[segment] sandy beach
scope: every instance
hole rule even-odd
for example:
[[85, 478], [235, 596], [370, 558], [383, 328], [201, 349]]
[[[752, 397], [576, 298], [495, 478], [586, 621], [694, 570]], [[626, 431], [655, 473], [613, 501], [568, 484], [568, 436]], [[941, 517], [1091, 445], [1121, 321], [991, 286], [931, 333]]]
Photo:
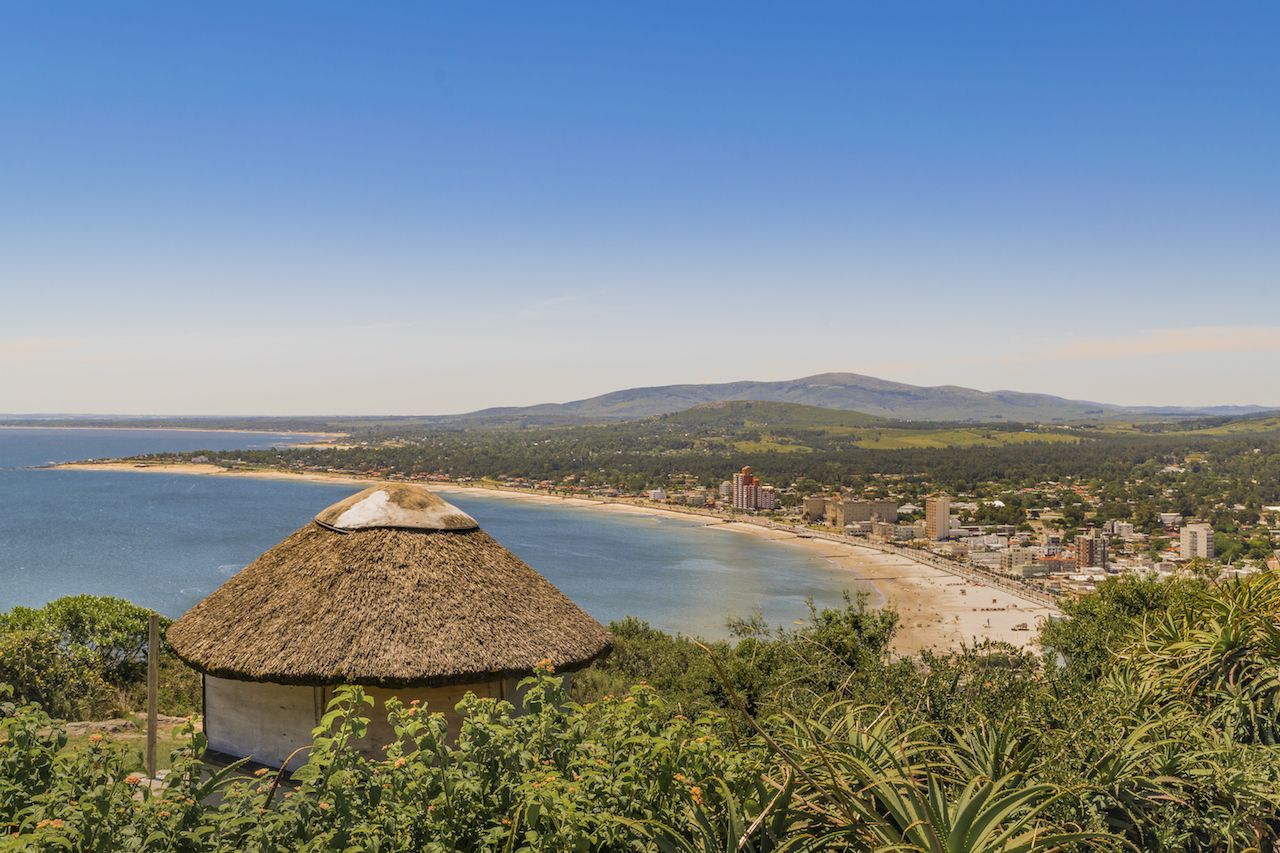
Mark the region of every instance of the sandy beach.
[[[693, 512], [577, 497], [567, 497], [434, 482], [428, 486], [441, 494], [474, 492], [514, 500], [551, 502], [603, 512], [671, 517], [704, 522], [709, 531], [731, 535], [752, 535], [808, 551], [869, 583], [879, 592], [879, 603], [895, 608], [901, 619], [894, 645], [898, 653], [913, 654], [926, 649], [949, 649], [986, 640], [1004, 641], [1023, 648], [1032, 648], [1038, 623], [1057, 611], [1003, 589], [955, 575], [906, 557], [855, 544], [801, 536], [795, 533]], [[214, 464], [184, 463], [145, 463], [111, 461], [68, 463], [51, 467], [63, 470], [114, 471], [276, 479], [299, 479], [319, 482], [364, 485], [379, 478], [309, 472], [228, 469]]]

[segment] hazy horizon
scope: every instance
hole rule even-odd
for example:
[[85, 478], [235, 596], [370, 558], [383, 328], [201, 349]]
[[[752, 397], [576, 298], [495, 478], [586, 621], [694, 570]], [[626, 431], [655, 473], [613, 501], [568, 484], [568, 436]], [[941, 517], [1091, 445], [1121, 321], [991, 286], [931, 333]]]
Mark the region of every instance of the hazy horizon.
[[[517, 408], [528, 405], [573, 403], [616, 391], [632, 390], [630, 388], [612, 388], [598, 393], [558, 400], [539, 400], [532, 403], [510, 404], [498, 402], [463, 411], [376, 411], [354, 412], [321, 411], [284, 413], [235, 411], [209, 412], [130, 411], [0, 411], [0, 416], [19, 417], [187, 417], [193, 418], [260, 417], [305, 417], [309, 416], [366, 417], [386, 416], [391, 417], [440, 416], [460, 415], [490, 409]], [[1253, 401], [1215, 404], [1193, 404], [1186, 406], [1155, 401], [1122, 401], [1063, 397], [1067, 399], [1137, 408], [1148, 407], [1182, 406], [1186, 408], [1209, 408], [1217, 406], [1256, 406], [1280, 409], [1280, 405], [1271, 406]], [[735, 379], [712, 383], [668, 383], [665, 385], [722, 384], [750, 381], [784, 381], [805, 379], [823, 374], [811, 374], [801, 377], [764, 378], [740, 376]], [[971, 389], [992, 393], [1008, 391], [1059, 396], [1046, 391], [1010, 388], [990, 388], [986, 389]], [[666, 387], [663, 385], [644, 385], [633, 388]], [[852, 371], [825, 371], [822, 373], [848, 373]], [[888, 381], [896, 381], [889, 377], [871, 377]]]
[[1280, 112], [1272, 108], [1280, 77], [1272, 43], [1280, 8], [1262, 5], [1126, 7], [1106, 3], [876, 6], [735, 4], [731, 14], [715, 7], [498, 4], [494, 7], [231, 3], [216, 6], [11, 4], [0, 10], [0, 396], [0, 410], [17, 413], [441, 414], [580, 399], [624, 388], [854, 372], [912, 384], [1015, 390], [1126, 405], [1280, 405], [1280, 251]]

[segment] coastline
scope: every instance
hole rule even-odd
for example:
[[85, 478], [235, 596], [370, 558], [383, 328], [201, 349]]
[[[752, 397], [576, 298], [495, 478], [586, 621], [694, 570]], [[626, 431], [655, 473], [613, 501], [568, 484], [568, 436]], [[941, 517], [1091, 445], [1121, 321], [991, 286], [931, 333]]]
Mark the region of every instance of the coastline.
[[[893, 648], [901, 654], [915, 654], [926, 649], [944, 650], [987, 640], [1005, 641], [1021, 648], [1033, 648], [1037, 622], [1058, 611], [984, 582], [953, 574], [901, 554], [887, 553], [857, 543], [833, 541], [695, 511], [683, 511], [603, 499], [543, 494], [452, 483], [426, 483], [438, 493], [480, 493], [513, 500], [551, 502], [603, 512], [700, 520], [707, 530], [751, 535], [806, 551], [869, 584], [877, 593], [875, 606], [890, 606], [898, 612], [900, 621]], [[64, 463], [47, 467], [54, 470], [107, 471], [290, 480], [359, 485], [386, 481], [378, 477], [262, 469], [235, 470], [208, 463], [158, 463], [108, 461]], [[1015, 626], [1025, 623], [1028, 630], [1015, 630]]]
[[97, 431], [133, 431], [150, 430], [170, 432], [195, 432], [306, 436], [329, 439], [345, 438], [349, 437], [349, 433], [287, 430], [216, 428], [155, 426], [103, 426], [56, 424], [0, 424], [0, 429], [23, 430], [74, 430]]

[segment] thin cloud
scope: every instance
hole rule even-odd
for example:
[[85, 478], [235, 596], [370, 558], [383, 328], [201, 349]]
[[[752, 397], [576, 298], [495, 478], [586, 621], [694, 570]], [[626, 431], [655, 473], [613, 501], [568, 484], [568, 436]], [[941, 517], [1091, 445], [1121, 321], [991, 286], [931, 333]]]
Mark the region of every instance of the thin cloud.
[[576, 316], [586, 313], [593, 314], [598, 310], [597, 299], [605, 294], [604, 288], [590, 288], [585, 289], [565, 291], [530, 302], [518, 309], [519, 316], [526, 319], [532, 318], [541, 319], [551, 316], [558, 316], [571, 312]]

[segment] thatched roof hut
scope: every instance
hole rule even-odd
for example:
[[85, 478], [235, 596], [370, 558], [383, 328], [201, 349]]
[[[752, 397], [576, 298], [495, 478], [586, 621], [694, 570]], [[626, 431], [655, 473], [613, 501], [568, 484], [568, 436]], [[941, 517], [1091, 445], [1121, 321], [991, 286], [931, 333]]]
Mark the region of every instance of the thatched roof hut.
[[[420, 485], [389, 484], [371, 487], [328, 508], [232, 578], [169, 627], [167, 641], [182, 659], [205, 675], [206, 725], [212, 746], [235, 755], [255, 746], [242, 732], [228, 738], [214, 739], [226, 721], [213, 718], [214, 713], [252, 718], [245, 722], [261, 728], [263, 690], [253, 691], [249, 683], [275, 688], [267, 706], [288, 705], [286, 716], [311, 718], [301, 707], [321, 710], [332, 685], [355, 684], [377, 689], [375, 693], [433, 700], [436, 706], [470, 690], [482, 695], [509, 695], [514, 681], [547, 658], [558, 671], [578, 669], [610, 650], [611, 635], [553, 585], [482, 530], [472, 518]], [[256, 757], [269, 763], [284, 746], [257, 744]], [[306, 700], [281, 692], [287, 685], [312, 689]], [[297, 740], [304, 720], [299, 719], [283, 733], [284, 740]]]

